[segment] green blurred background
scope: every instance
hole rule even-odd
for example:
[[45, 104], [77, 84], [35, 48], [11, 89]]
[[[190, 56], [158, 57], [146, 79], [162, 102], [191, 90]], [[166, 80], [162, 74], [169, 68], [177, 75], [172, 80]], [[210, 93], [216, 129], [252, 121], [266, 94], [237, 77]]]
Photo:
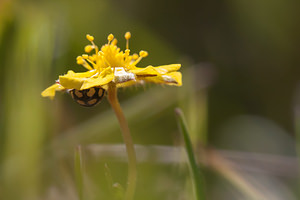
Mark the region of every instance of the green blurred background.
[[[121, 144], [122, 139], [117, 122], [106, 100], [94, 108], [83, 108], [76, 104], [68, 94], [58, 94], [53, 101], [40, 97], [41, 92], [69, 69], [84, 71], [83, 67], [76, 65], [76, 57], [83, 53], [83, 48], [89, 42], [84, 38], [87, 33], [93, 35], [98, 46], [105, 44], [108, 33], [113, 33], [118, 40], [121, 50], [125, 48], [124, 32], [129, 31], [133, 34], [130, 43], [131, 51], [147, 50], [150, 54], [138, 66], [182, 63], [183, 87], [179, 88], [148, 85], [119, 90], [120, 102], [128, 119], [134, 142], [141, 145], [179, 146], [182, 140], [177, 128], [173, 110], [179, 105], [185, 113], [195, 148], [199, 142], [220, 149], [249, 183], [263, 191], [267, 199], [297, 199], [297, 170], [296, 149], [297, 138], [296, 129], [298, 117], [295, 107], [299, 102], [297, 98], [300, 67], [300, 0], [270, 0], [260, 1], [230, 0], [226, 1], [158, 0], [133, 0], [41, 1], [1, 0], [0, 5], [0, 135], [0, 199], [77, 199], [73, 167], [75, 147], [79, 144], [85, 145], [85, 168], [86, 174], [85, 191], [86, 199], [110, 199], [105, 176], [104, 163], [108, 163], [114, 179], [124, 185], [126, 178], [126, 162], [109, 158], [101, 159], [89, 148], [91, 144]], [[189, 173], [185, 164], [171, 163], [158, 163], [147, 161], [139, 165], [139, 183], [136, 199], [193, 199]], [[209, 168], [205, 170], [206, 188], [208, 199], [252, 199]]]

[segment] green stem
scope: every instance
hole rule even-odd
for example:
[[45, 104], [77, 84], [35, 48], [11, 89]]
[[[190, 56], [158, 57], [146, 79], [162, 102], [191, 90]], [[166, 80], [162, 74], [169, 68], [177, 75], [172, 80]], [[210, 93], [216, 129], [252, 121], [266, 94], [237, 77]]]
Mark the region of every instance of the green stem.
[[110, 83], [109, 85], [108, 92], [108, 100], [114, 111], [118, 119], [126, 148], [128, 159], [128, 180], [127, 184], [128, 184], [125, 196], [125, 200], [132, 200], [134, 196], [136, 186], [137, 174], [136, 159], [136, 155], [134, 147], [129, 128], [127, 122], [120, 105], [117, 96], [117, 89], [114, 83]]

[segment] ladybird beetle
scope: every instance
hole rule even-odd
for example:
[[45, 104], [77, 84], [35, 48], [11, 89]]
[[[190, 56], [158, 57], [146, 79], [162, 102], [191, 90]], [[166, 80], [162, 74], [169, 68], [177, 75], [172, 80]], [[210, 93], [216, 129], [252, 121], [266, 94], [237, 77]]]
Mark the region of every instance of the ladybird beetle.
[[99, 87], [95, 87], [91, 88], [82, 90], [78, 90], [76, 89], [70, 90], [70, 93], [72, 97], [76, 102], [82, 106], [89, 107], [95, 106], [97, 104], [101, 101], [104, 96], [105, 92], [105, 91], [103, 88]]

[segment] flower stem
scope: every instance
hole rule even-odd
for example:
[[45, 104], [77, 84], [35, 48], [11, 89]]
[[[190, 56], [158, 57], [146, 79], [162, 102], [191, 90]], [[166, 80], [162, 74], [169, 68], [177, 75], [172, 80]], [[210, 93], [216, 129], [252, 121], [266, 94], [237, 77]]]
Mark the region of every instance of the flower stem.
[[117, 96], [117, 89], [115, 84], [110, 82], [108, 90], [108, 100], [114, 111], [118, 119], [126, 148], [128, 159], [128, 177], [127, 188], [125, 196], [125, 200], [132, 200], [134, 196], [136, 185], [137, 174], [136, 159], [136, 155], [134, 147], [129, 128], [127, 122], [120, 105]]

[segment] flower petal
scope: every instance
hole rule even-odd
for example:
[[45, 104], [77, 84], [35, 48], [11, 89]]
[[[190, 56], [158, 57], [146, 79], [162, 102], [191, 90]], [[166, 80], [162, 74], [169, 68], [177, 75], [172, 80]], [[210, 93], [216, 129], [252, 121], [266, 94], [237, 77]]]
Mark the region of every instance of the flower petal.
[[139, 76], [147, 76], [163, 74], [167, 74], [167, 73], [179, 70], [181, 66], [181, 64], [172, 64], [168, 65], [165, 65], [156, 67], [150, 66], [149, 66], [145, 68], [140, 68], [136, 67], [135, 69], [130, 70], [130, 72], [134, 73]]
[[80, 73], [76, 73], [71, 70], [69, 70], [67, 74], [62, 76], [59, 76], [59, 83], [64, 87], [68, 89], [77, 89], [79, 90], [87, 79], [95, 75], [96, 75], [97, 71], [96, 70], [92, 70], [87, 72]]
[[50, 97], [48, 98], [53, 99], [55, 95], [56, 91], [66, 90], [65, 89], [65, 88], [59, 84], [56, 83], [52, 85], [44, 90], [41, 94], [43, 97]]
[[80, 89], [81, 90], [86, 89], [97, 86], [102, 86], [107, 84], [113, 80], [114, 78], [114, 74], [111, 68], [112, 67], [108, 67], [101, 72], [99, 76], [96, 76], [85, 80], [82, 85]]
[[144, 83], [144, 81], [142, 80], [130, 80], [126, 82], [118, 83], [116, 84], [117, 88], [129, 87], [130, 86], [136, 85], [140, 85]]
[[163, 74], [171, 72], [177, 71], [181, 68], [181, 64], [171, 64], [167, 65], [164, 65], [155, 67], [156, 70], [161, 74]]
[[81, 72], [77, 73], [73, 72], [75, 71], [69, 70], [65, 76], [70, 76], [78, 78], [85, 78], [90, 77], [96, 74], [97, 72], [96, 70], [92, 70], [85, 72]]
[[179, 72], [171, 72], [163, 75], [153, 76], [138, 76], [138, 80], [143, 80], [147, 82], [155, 83], [160, 84], [165, 84], [170, 85], [181, 86], [182, 84], [182, 74]]
[[136, 67], [136, 68], [129, 71], [130, 72], [136, 74], [136, 75], [145, 76], [157, 75], [158, 73], [155, 69], [155, 67], [151, 66], [147, 66], [149, 67], [141, 68]]

